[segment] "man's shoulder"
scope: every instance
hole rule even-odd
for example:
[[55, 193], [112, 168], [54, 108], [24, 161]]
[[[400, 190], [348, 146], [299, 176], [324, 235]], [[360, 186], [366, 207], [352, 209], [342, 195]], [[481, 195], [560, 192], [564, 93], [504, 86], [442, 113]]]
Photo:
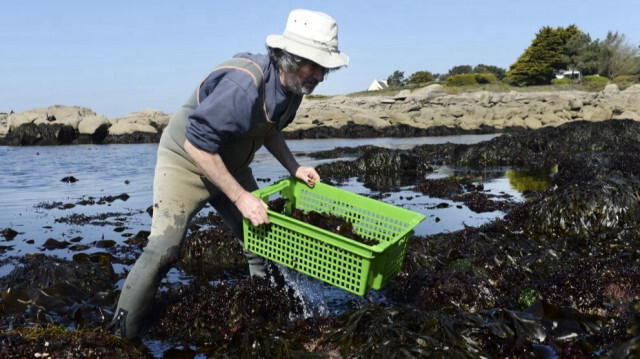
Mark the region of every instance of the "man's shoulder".
[[254, 54], [245, 52], [243, 53], [239, 53], [233, 56], [233, 58], [237, 58], [246, 59], [251, 61], [259, 66], [263, 73], [267, 71], [271, 65], [270, 61], [269, 56], [261, 54]]
[[[264, 80], [265, 67], [269, 67], [269, 60], [267, 56], [247, 53], [241, 53], [235, 55], [231, 58], [217, 65], [202, 83], [205, 88], [234, 86], [242, 89], [245, 91], [254, 92], [257, 88], [257, 84]], [[250, 61], [244, 64], [242, 61], [235, 61], [239, 59], [245, 59]], [[251, 68], [252, 64], [256, 64], [258, 68]]]

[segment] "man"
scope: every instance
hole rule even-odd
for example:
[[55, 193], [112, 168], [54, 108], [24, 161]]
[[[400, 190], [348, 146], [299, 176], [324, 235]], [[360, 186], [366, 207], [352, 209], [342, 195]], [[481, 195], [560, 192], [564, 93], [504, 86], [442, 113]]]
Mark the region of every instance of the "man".
[[[267, 36], [266, 43], [269, 55], [238, 54], [212, 71], [200, 84], [185, 105], [174, 114], [163, 134], [159, 144], [154, 179], [154, 208], [149, 242], [128, 275], [122, 290], [112, 324], [117, 333], [126, 338], [136, 338], [145, 314], [155, 295], [159, 283], [179, 256], [190, 221], [207, 202], [211, 204], [237, 238], [243, 242], [242, 221], [245, 217], [255, 226], [269, 223], [265, 203], [250, 192], [258, 188], [249, 165], [255, 152], [263, 145], [274, 155], [290, 174], [304, 181], [310, 186], [321, 179], [313, 167], [299, 166], [286, 144], [281, 130], [293, 120], [303, 95], [311, 93], [319, 82], [323, 81], [328, 70], [346, 66], [350, 58], [338, 50], [337, 25], [331, 17], [319, 12], [299, 9], [290, 12], [284, 34]], [[265, 263], [261, 257], [246, 251], [251, 276], [265, 276]]]

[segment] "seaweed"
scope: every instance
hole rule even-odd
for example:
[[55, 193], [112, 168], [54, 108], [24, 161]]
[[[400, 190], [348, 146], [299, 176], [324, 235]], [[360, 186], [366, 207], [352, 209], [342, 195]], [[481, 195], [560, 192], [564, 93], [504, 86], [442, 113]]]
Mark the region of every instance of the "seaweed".
[[[314, 210], [308, 211], [301, 210], [293, 207], [288, 215], [292, 218], [339, 235], [370, 246], [374, 246], [379, 244], [379, 240], [366, 238], [357, 233], [353, 227], [353, 224], [346, 219], [340, 216], [334, 214], [315, 211]], [[269, 208], [274, 211], [281, 214], [287, 215], [285, 207], [288, 200], [283, 198], [277, 198], [269, 202]]]

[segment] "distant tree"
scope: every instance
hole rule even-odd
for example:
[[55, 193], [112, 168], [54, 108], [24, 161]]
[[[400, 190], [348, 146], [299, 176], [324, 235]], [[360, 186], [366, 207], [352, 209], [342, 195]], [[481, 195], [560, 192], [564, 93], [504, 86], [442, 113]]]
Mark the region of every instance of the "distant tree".
[[475, 73], [491, 73], [495, 75], [498, 80], [502, 80], [505, 77], [506, 71], [505, 69], [496, 66], [490, 65], [478, 64], [478, 65], [474, 67], [472, 72]]
[[456, 75], [463, 74], [473, 73], [473, 69], [472, 66], [468, 65], [459, 65], [451, 68], [448, 73], [447, 76], [448, 77]]
[[409, 76], [409, 77], [407, 81], [407, 84], [413, 84], [417, 85], [427, 83], [433, 81], [434, 81], [434, 76], [431, 72], [427, 71], [418, 71]]
[[507, 75], [511, 83], [522, 86], [549, 84], [552, 78], [555, 70], [564, 68], [566, 65], [565, 49], [567, 41], [572, 37], [581, 31], [574, 25], [570, 25], [566, 29], [561, 27], [554, 29], [548, 26], [544, 27], [537, 33], [535, 38], [532, 43], [510, 68]]
[[387, 78], [387, 83], [389, 87], [400, 87], [405, 85], [404, 72], [397, 70], [394, 73]]
[[599, 43], [600, 51], [600, 65], [598, 70], [601, 75], [611, 78], [622, 75], [633, 75], [640, 74], [640, 58], [638, 57], [639, 49], [629, 44], [628, 43], [624, 34], [608, 32], [606, 39]]
[[442, 81], [446, 79], [446, 74], [442, 74], [436, 73], [434, 75], [433, 73], [434, 79], [434, 80], [438, 81]]
[[597, 41], [592, 41], [590, 35], [580, 32], [568, 38], [562, 60], [566, 69], [580, 70], [583, 75], [590, 75], [598, 73], [600, 59], [601, 49]]

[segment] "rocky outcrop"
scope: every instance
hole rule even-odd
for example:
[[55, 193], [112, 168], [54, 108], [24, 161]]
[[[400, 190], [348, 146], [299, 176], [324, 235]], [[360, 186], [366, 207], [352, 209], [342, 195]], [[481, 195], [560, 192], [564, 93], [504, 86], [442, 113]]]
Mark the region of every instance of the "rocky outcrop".
[[76, 106], [63, 106], [57, 105], [46, 108], [39, 108], [17, 113], [0, 114], [0, 145], [53, 145], [76, 144], [129, 143], [149, 143], [158, 142], [162, 131], [169, 121], [170, 115], [154, 110], [145, 110], [131, 114], [122, 118], [109, 119], [87, 108]]
[[0, 112], [0, 137], [5, 137], [9, 129], [8, 122], [8, 114], [3, 112]]
[[[447, 94], [441, 85], [435, 84], [411, 91], [405, 89], [394, 96], [363, 96], [359, 97], [339, 96], [321, 100], [305, 99], [298, 110], [296, 120], [285, 129], [285, 137], [290, 138], [337, 138], [404, 137], [509, 132], [516, 132], [558, 126], [566, 123], [584, 120], [592, 122], [614, 119], [627, 119], [640, 121], [640, 83], [621, 91], [616, 84], [607, 85], [603, 91], [595, 92], [572, 91], [550, 92], [493, 92], [483, 91], [455, 94]], [[170, 119], [170, 114], [148, 109], [130, 114], [121, 118], [109, 119], [86, 108], [61, 106], [54, 106], [16, 113], [0, 113], [0, 145], [45, 145], [91, 143], [141, 143], [158, 142], [161, 134]]]
[[492, 92], [482, 91], [452, 95], [446, 93], [441, 85], [435, 84], [411, 92], [405, 89], [392, 97], [377, 96], [365, 97], [336, 96], [327, 100], [305, 100], [298, 111], [296, 121], [286, 129], [289, 138], [320, 137], [336, 136], [337, 129], [350, 124], [349, 136], [360, 127], [370, 138], [372, 133], [378, 133], [383, 136], [408, 134], [397, 129], [403, 127], [412, 129], [408, 135], [433, 135], [459, 133], [507, 132], [515, 130], [533, 130], [549, 126], [556, 126], [575, 121], [601, 121], [611, 119], [625, 119], [640, 120], [640, 85], [634, 85], [621, 92], [617, 85], [609, 85], [601, 92], [566, 91], [560, 92]]

